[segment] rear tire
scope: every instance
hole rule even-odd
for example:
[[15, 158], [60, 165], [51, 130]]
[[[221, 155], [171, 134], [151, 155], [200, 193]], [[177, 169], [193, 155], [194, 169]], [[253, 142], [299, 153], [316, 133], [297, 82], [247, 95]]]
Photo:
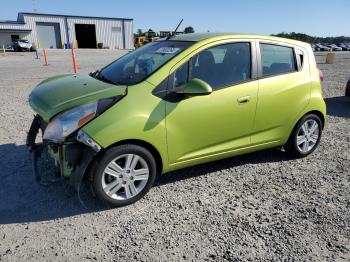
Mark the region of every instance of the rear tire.
[[313, 114], [307, 114], [300, 120], [294, 128], [291, 134], [287, 143], [284, 147], [287, 153], [294, 157], [299, 158], [305, 157], [312, 153], [317, 147], [321, 138], [322, 130], [322, 123], [320, 119], [317, 115]]
[[130, 144], [117, 146], [106, 151], [101, 158], [97, 159], [93, 164], [91, 176], [91, 182], [93, 191], [99, 200], [108, 205], [114, 207], [118, 207], [131, 204], [142, 198], [151, 188], [156, 178], [156, 163], [152, 154], [147, 150], [141, 146]]
[[350, 78], [347, 82], [345, 92], [345, 96], [346, 96], [350, 97]]

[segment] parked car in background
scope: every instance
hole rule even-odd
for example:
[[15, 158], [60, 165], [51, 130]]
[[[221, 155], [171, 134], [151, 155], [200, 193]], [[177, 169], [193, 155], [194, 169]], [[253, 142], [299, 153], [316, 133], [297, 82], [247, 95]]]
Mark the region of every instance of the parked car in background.
[[320, 51], [318, 50], [317, 50], [317, 46], [315, 44], [311, 44], [312, 50], [315, 51]]
[[338, 45], [333, 44], [330, 44], [326, 46], [328, 47], [333, 51], [342, 51], [343, 49], [342, 48], [337, 46]]
[[13, 42], [13, 47], [14, 51], [20, 52], [23, 51], [35, 51], [35, 49], [34, 49], [32, 44], [27, 40], [17, 40]]
[[349, 80], [347, 82], [345, 90], [345, 96], [346, 96], [350, 97], [350, 77]]
[[[310, 45], [304, 42], [268, 36], [207, 33], [209, 34], [185, 34], [149, 43], [126, 55], [99, 70], [88, 75], [59, 75], [41, 82], [30, 94], [29, 104], [37, 114], [29, 131], [27, 141], [28, 148], [33, 152], [34, 167], [38, 156], [45, 153], [57, 161], [62, 177], [70, 178], [71, 183], [78, 189], [85, 174], [98, 198], [111, 206], [121, 206], [133, 203], [143, 197], [150, 189], [158, 175], [182, 168], [264, 149], [282, 146], [292, 157], [305, 157], [317, 149], [325, 122], [326, 108], [321, 89], [322, 73], [319, 71]], [[36, 144], [38, 132], [43, 133], [43, 143]]]
[[350, 49], [350, 45], [345, 44], [341, 43], [343, 44], [338, 44], [337, 46], [342, 48], [343, 51], [349, 51]]
[[316, 44], [315, 46], [315, 50], [318, 51], [329, 51], [330, 48], [324, 45], [320, 44]]

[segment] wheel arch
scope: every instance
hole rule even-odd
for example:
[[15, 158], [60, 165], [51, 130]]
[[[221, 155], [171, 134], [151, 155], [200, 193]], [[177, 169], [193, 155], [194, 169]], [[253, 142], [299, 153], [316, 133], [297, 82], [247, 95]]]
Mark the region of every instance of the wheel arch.
[[309, 114], [313, 114], [317, 115], [320, 119], [322, 124], [322, 131], [324, 128], [326, 119], [325, 118], [325, 117], [322, 112], [321, 112], [317, 110], [313, 110], [311, 111], [310, 111], [303, 115], [297, 122], [297, 124], [300, 120], [301, 119], [306, 115]]
[[162, 174], [163, 170], [163, 160], [160, 153], [159, 152], [156, 148], [155, 146], [154, 146], [150, 143], [143, 140], [135, 139], [129, 139], [125, 140], [122, 140], [117, 142], [110, 145], [106, 148], [103, 150], [105, 151], [113, 147], [121, 145], [130, 144], [137, 145], [143, 147], [149, 151], [155, 159], [157, 168], [157, 175], [158, 175]]
[[287, 144], [290, 139], [290, 138], [298, 124], [302, 118], [309, 114], [313, 114], [319, 117], [321, 121], [322, 125], [322, 130], [324, 129], [325, 123], [326, 120], [324, 115], [321, 111], [317, 110], [310, 110], [312, 111], [308, 111], [299, 117], [298, 118], [295, 122], [292, 128], [289, 133], [289, 134], [288, 138], [286, 142]]
[[102, 156], [104, 152], [108, 151], [107, 150], [116, 146], [129, 144], [136, 145], [143, 147], [149, 151], [155, 159], [156, 163], [157, 172], [157, 176], [161, 175], [163, 172], [163, 165], [164, 167], [162, 160], [163, 160], [158, 150], [151, 144], [145, 141], [137, 139], [129, 139], [125, 140], [122, 140], [114, 143], [105, 148], [98, 153], [92, 160], [89, 164], [83, 176], [83, 179], [88, 179], [92, 182], [92, 177], [95, 171], [96, 165], [96, 164]]

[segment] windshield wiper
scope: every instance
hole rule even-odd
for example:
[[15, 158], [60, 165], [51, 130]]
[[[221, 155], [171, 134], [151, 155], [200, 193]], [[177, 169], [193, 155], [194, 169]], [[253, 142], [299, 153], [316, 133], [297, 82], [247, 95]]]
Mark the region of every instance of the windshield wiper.
[[114, 82], [110, 80], [104, 76], [100, 74], [101, 72], [101, 70], [99, 69], [93, 72], [90, 72], [89, 75], [90, 76], [101, 81], [111, 84], [116, 85], [120, 85], [124, 83]]
[[97, 79], [107, 83], [115, 85], [115, 84], [117, 84], [112, 81], [108, 79], [104, 76], [99, 74], [98, 74], [94, 77]]
[[93, 72], [90, 72], [89, 75], [90, 76], [94, 78], [96, 78], [96, 76], [100, 73], [100, 69], [97, 70]]

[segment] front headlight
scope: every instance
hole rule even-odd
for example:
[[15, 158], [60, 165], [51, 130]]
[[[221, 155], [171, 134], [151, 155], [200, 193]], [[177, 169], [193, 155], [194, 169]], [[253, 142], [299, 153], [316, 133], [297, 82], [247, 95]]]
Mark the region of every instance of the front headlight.
[[47, 126], [45, 130], [43, 138], [49, 140], [56, 142], [63, 142], [66, 137], [71, 134], [75, 131], [94, 118], [97, 113], [98, 102], [96, 100], [95, 102], [83, 105], [80, 106], [67, 111], [55, 117]]

